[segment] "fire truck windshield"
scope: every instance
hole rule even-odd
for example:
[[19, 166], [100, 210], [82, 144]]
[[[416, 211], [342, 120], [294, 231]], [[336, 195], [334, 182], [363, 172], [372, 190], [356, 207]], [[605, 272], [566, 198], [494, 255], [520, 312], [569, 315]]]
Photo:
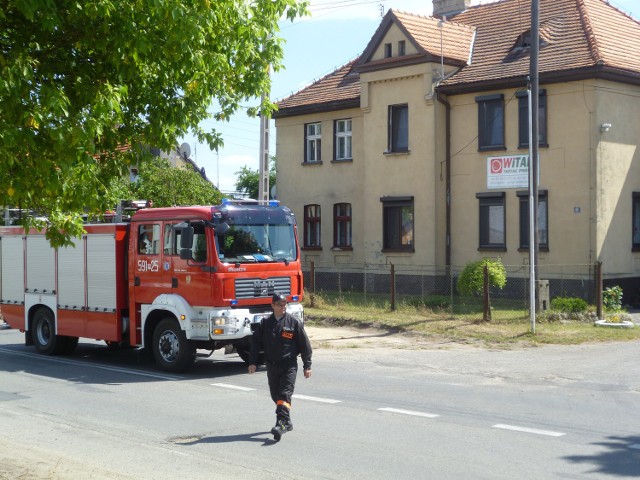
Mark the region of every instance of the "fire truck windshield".
[[290, 224], [276, 224], [252, 225], [234, 224], [223, 234], [216, 236], [216, 245], [220, 261], [224, 263], [284, 262], [295, 260], [297, 256], [297, 250], [295, 241], [294, 226]]

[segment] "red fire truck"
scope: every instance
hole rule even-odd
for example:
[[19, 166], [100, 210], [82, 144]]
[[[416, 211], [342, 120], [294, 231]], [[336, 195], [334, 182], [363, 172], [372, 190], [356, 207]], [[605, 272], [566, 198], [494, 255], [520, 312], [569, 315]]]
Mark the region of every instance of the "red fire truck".
[[159, 368], [172, 372], [186, 371], [196, 359], [196, 349], [212, 350], [233, 346], [244, 361], [248, 360], [252, 328], [271, 312], [270, 301], [275, 292], [286, 295], [289, 301], [287, 311], [303, 320], [303, 283], [295, 218], [291, 210], [284, 206], [224, 203], [219, 206], [202, 206], [141, 209], [134, 213], [129, 222], [85, 225], [86, 234], [72, 246], [52, 249], [42, 232], [25, 233], [21, 227], [0, 227], [0, 302], [3, 319], [12, 327], [25, 332], [26, 343], [42, 354], [69, 354], [75, 349], [80, 337], [104, 340], [110, 345], [150, 348]]

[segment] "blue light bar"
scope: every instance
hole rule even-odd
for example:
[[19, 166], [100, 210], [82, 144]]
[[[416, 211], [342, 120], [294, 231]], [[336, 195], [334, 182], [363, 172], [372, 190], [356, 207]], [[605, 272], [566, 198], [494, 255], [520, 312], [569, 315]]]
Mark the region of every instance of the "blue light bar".
[[236, 299], [232, 299], [231, 301], [231, 305], [236, 305], [238, 304], [238, 300]]
[[278, 200], [269, 200], [269, 206], [274, 207], [278, 207], [280, 203]]
[[297, 301], [299, 300], [299, 296], [295, 295], [293, 296], [292, 297], [292, 301], [296, 302]]

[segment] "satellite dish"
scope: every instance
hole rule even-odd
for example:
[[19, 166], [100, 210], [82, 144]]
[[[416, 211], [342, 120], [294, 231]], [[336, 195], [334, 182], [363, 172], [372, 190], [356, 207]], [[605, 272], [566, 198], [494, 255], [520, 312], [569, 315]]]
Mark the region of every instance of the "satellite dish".
[[179, 152], [180, 156], [184, 159], [188, 159], [190, 157], [191, 151], [190, 147], [188, 143], [185, 142], [181, 144], [179, 148]]

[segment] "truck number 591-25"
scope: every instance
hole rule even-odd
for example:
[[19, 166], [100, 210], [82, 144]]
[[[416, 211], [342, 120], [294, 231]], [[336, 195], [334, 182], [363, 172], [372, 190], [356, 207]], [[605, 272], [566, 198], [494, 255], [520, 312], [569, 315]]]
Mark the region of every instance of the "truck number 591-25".
[[140, 272], [158, 272], [159, 270], [159, 260], [154, 260], [150, 261], [146, 260], [138, 260], [137, 263], [137, 270]]

